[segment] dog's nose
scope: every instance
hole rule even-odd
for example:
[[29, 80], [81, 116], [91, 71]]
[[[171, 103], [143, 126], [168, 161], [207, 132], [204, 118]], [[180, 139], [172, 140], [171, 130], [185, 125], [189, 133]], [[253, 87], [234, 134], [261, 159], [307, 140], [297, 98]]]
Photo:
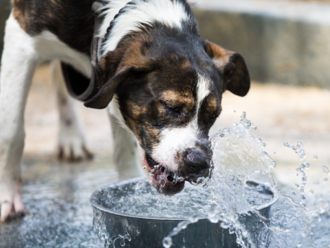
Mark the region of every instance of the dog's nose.
[[184, 173], [187, 179], [195, 182], [199, 177], [205, 177], [208, 175], [210, 166], [210, 158], [209, 154], [202, 150], [198, 149], [194, 150], [188, 150], [186, 155], [184, 158], [185, 169], [185, 173]]
[[187, 153], [187, 154], [184, 159], [184, 162], [186, 166], [186, 170], [190, 173], [197, 173], [201, 170], [208, 168], [209, 166], [206, 160], [206, 155], [204, 152], [193, 150], [189, 150]]

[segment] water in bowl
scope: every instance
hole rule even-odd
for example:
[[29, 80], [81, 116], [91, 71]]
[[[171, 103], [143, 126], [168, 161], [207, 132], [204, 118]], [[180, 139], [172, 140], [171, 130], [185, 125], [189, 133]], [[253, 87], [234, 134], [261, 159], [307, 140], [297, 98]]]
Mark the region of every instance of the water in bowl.
[[[117, 213], [132, 215], [138, 215], [139, 217], [158, 218], [174, 218], [185, 219], [193, 216], [196, 218], [205, 218], [208, 216], [209, 206], [214, 203], [213, 194], [213, 189], [206, 184], [200, 187], [204, 189], [188, 184], [187, 184], [184, 190], [179, 194], [170, 197], [159, 195], [158, 191], [149, 184], [147, 180], [141, 180], [141, 181], [104, 189], [102, 193], [103, 195], [107, 195], [107, 198], [98, 200], [99, 205], [104, 209], [108, 209]], [[258, 209], [262, 208], [265, 205], [270, 205], [274, 199], [273, 193], [267, 185], [261, 185], [254, 181], [250, 181], [245, 184], [244, 188], [245, 192], [244, 196], [246, 201], [252, 206]], [[236, 179], [236, 183], [240, 183], [240, 181]]]

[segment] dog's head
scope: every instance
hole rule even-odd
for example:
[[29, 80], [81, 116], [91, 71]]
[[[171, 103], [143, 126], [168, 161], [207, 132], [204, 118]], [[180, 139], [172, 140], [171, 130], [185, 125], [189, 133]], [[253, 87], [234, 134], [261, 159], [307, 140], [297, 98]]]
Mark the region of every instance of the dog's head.
[[209, 130], [221, 112], [222, 94], [226, 89], [239, 96], [246, 95], [250, 87], [250, 81], [247, 68], [241, 55], [227, 50], [213, 43], [201, 39], [182, 46], [182, 42], [152, 42], [147, 39], [140, 38], [133, 41], [122, 42], [114, 51], [108, 53], [99, 63], [98, 74], [103, 85], [99, 92], [89, 101], [84, 104], [88, 107], [97, 108], [106, 108], [116, 93], [119, 108], [125, 123], [135, 135], [145, 153], [143, 161], [149, 172], [153, 172], [153, 184], [161, 192], [167, 194], [173, 194], [181, 191], [184, 186], [184, 181], [197, 182], [198, 178], [210, 176], [212, 154], [208, 137]]

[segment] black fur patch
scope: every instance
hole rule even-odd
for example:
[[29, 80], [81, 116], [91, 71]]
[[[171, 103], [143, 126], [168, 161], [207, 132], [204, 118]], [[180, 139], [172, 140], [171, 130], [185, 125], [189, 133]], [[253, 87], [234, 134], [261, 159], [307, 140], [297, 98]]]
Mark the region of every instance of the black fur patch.
[[12, 0], [13, 9], [14, 16], [25, 31], [32, 36], [39, 35], [42, 31], [47, 30], [56, 35], [60, 40], [68, 45], [72, 48], [81, 52], [89, 55], [93, 32], [94, 24], [94, 17], [91, 12], [91, 7], [94, 0]]

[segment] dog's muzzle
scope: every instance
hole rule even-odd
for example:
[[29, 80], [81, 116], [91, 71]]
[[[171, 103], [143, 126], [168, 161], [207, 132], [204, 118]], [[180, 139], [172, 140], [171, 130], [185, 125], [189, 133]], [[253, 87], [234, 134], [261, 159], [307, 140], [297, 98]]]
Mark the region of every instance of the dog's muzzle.
[[179, 174], [183, 177], [188, 181], [192, 183], [199, 183], [200, 178], [205, 178], [210, 177], [212, 165], [211, 164], [212, 155], [211, 144], [207, 139], [201, 139], [198, 145], [194, 148], [187, 149], [184, 155], [183, 160], [183, 164], [180, 169]]

